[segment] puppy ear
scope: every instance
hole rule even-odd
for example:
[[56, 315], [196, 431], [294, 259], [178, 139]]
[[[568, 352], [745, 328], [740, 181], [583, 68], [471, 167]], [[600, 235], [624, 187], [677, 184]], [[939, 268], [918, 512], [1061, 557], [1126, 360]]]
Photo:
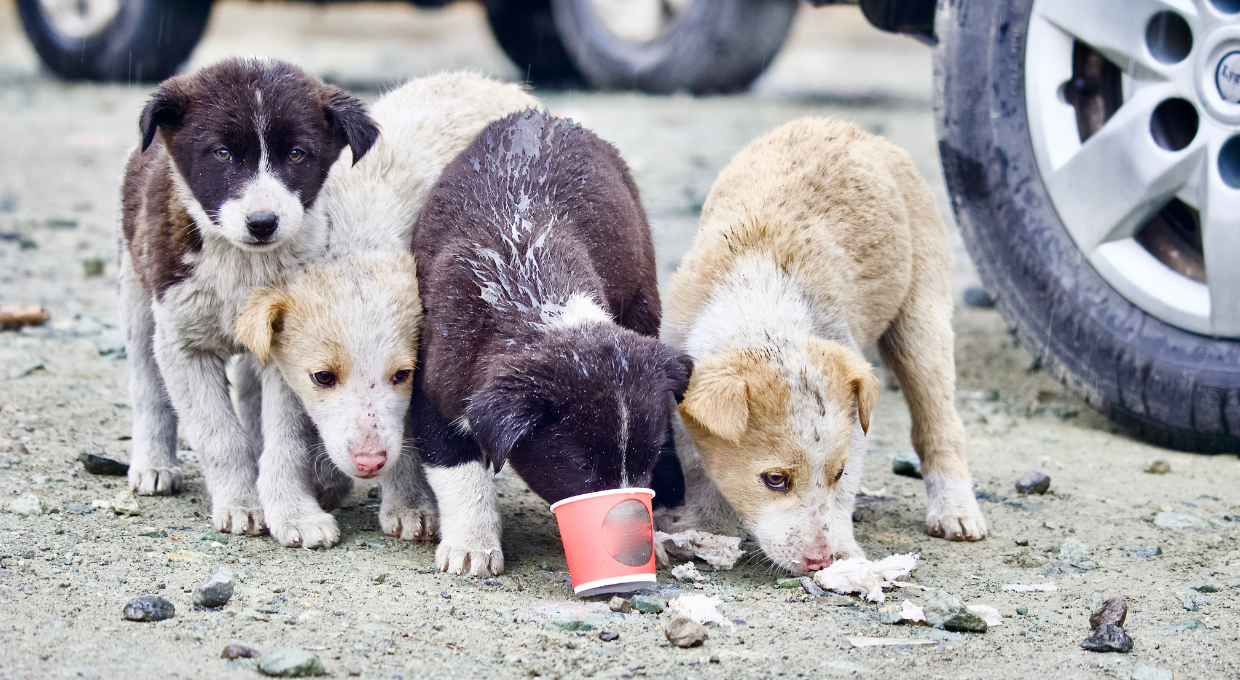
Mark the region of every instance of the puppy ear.
[[734, 444], [739, 444], [748, 426], [749, 415], [748, 390], [746, 382], [734, 366], [730, 364], [724, 356], [715, 356], [698, 363], [693, 370], [691, 379], [680, 406], [681, 414], [717, 436]]
[[257, 288], [251, 293], [248, 303], [236, 320], [234, 326], [235, 333], [239, 341], [265, 365], [268, 359], [274, 338], [274, 334], [282, 329], [283, 317], [288, 307], [289, 300], [285, 294], [277, 290], [266, 288]]
[[140, 118], [139, 125], [142, 136], [141, 151], [145, 152], [152, 142], [158, 129], [162, 128], [168, 131], [174, 131], [180, 127], [193, 99], [192, 94], [189, 90], [189, 82], [181, 77], [175, 77], [164, 81], [145, 106]]
[[871, 414], [881, 391], [881, 386], [873, 371], [871, 364], [861, 355], [836, 342], [816, 339], [809, 339], [808, 350], [812, 361], [821, 370], [831, 386], [838, 392], [841, 399], [855, 400], [859, 420], [864, 432], [868, 435], [868, 430]]
[[672, 391], [677, 404], [683, 403], [694, 369], [694, 359], [684, 352], [678, 352], [666, 364], [666, 370], [672, 386]]
[[520, 440], [528, 436], [547, 415], [547, 403], [534, 392], [533, 382], [511, 375], [504, 375], [494, 379], [471, 396], [465, 414], [475, 440], [488, 456], [495, 472], [500, 471], [512, 450]]
[[323, 102], [329, 128], [342, 146], [347, 142], [352, 154], [352, 161], [355, 166], [372, 146], [380, 134], [378, 126], [369, 116], [363, 103], [335, 86], [327, 86]]

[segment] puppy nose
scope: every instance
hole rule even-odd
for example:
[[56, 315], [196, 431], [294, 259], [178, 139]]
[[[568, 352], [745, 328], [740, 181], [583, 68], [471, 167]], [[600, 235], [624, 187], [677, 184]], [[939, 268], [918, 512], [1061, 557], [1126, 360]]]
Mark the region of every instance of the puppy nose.
[[807, 555], [805, 558], [805, 570], [811, 572], [822, 570], [832, 565], [834, 560], [833, 555], [829, 552], [824, 554], [814, 555]]
[[247, 228], [250, 234], [254, 237], [261, 240], [266, 240], [275, 232], [278, 225], [278, 219], [274, 212], [268, 211], [261, 211], [248, 214], [246, 220]]
[[351, 452], [350, 455], [353, 463], [359, 472], [363, 477], [371, 477], [377, 475], [386, 463], [387, 455], [386, 451], [381, 450], [379, 451], [371, 451]]

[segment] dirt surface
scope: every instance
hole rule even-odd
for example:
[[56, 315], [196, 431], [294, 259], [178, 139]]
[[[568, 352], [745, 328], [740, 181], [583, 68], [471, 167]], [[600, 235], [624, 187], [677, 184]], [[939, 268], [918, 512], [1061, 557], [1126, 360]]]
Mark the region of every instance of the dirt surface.
[[[1164, 677], [1141, 667], [1169, 671], [1179, 678], [1236, 677], [1240, 548], [1236, 545], [1240, 468], [1234, 455], [1209, 457], [1164, 451], [1129, 439], [1036, 369], [993, 311], [961, 308], [956, 314], [959, 403], [968, 426], [971, 463], [992, 536], [978, 544], [950, 544], [924, 535], [925, 493], [920, 481], [892, 475], [891, 458], [909, 447], [908, 414], [899, 391], [885, 391], [875, 414], [864, 486], [886, 494], [860, 499], [856, 534], [871, 558], [915, 550], [922, 558], [911, 582], [1000, 610], [1004, 625], [978, 635], [879, 622], [878, 606], [773, 587], [780, 574], [753, 552], [733, 571], [711, 573], [699, 591], [660, 570], [659, 596], [696, 592], [718, 595], [735, 632], [713, 626], [704, 646], [679, 650], [663, 638], [666, 615], [612, 613], [603, 602], [572, 597], [556, 527], [547, 507], [507, 471], [499, 476], [508, 572], [489, 581], [436, 573], [432, 545], [401, 543], [377, 532], [376, 499], [359, 487], [341, 512], [342, 544], [323, 552], [281, 548], [268, 538], [220, 537], [210, 530], [207, 499], [194, 452], [184, 451], [187, 489], [177, 497], [141, 498], [141, 515], [124, 517], [91, 505], [125, 490], [124, 478], [89, 475], [76, 460], [82, 451], [129, 458], [126, 365], [116, 324], [114, 227], [120, 171], [148, 87], [63, 84], [41, 73], [7, 1], [0, 3], [0, 121], [6, 140], [0, 171], [0, 304], [42, 304], [53, 314], [47, 327], [0, 332], [0, 507], [33, 495], [51, 512], [32, 517], [0, 512], [0, 678], [254, 677], [254, 661], [220, 659], [225, 645], [312, 650], [333, 677], [627, 677], [631, 676], [952, 678], [1057, 677]], [[634, 169], [656, 232], [662, 277], [671, 272], [692, 238], [696, 214], [715, 174], [744, 142], [782, 122], [807, 114], [843, 116], [908, 148], [947, 213], [929, 104], [929, 48], [868, 29], [853, 8], [804, 11], [787, 49], [750, 95], [718, 99], [540, 92], [554, 112], [576, 118], [619, 146]], [[402, 5], [319, 7], [224, 2], [193, 62], [198, 65], [231, 53], [263, 52], [294, 59], [370, 96], [405, 77], [451, 66], [513, 77], [474, 4], [426, 13]], [[1131, 655], [1083, 652], [1091, 601], [1101, 592], [1130, 598], [1126, 628], [1136, 643]], [[223, 563], [237, 574], [236, 594], [223, 610], [194, 610], [189, 590]], [[176, 617], [158, 624], [122, 621], [124, 603], [143, 594], [160, 594], [176, 604]], [[849, 637], [932, 638], [933, 646], [853, 649]], [[1019, 496], [1013, 481], [1029, 469], [1051, 475], [1049, 495]], [[957, 296], [977, 278], [958, 244]], [[1055, 583], [1056, 592], [1014, 593], [1004, 585]], [[929, 592], [896, 592], [888, 602], [928, 602]], [[1156, 458], [1170, 463], [1167, 475], [1144, 472]], [[593, 630], [563, 631], [565, 621], [585, 621]], [[1162, 554], [1144, 558], [1128, 551], [1156, 546]], [[1206, 584], [1218, 592], [1178, 591]], [[600, 630], [620, 635], [605, 643]]]

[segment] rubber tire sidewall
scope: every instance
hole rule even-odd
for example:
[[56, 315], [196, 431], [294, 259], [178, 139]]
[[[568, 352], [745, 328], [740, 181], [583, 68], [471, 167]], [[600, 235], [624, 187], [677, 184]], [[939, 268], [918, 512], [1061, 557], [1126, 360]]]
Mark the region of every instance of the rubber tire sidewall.
[[1109, 286], [1090, 265], [1060, 222], [1042, 181], [1032, 149], [1024, 95], [1024, 54], [1032, 0], [992, 2], [940, 1], [935, 27], [940, 41], [934, 52], [935, 110], [942, 164], [964, 241], [986, 287], [995, 298], [1000, 313], [1031, 354], [1050, 372], [1098, 409], [1143, 438], [1170, 448], [1206, 452], [1240, 452], [1240, 342], [1198, 335], [1173, 327], [1141, 310]]
[[628, 41], [615, 36], [600, 19], [589, 0], [551, 0], [555, 21], [565, 48], [590, 85], [602, 90], [635, 90], [656, 94], [667, 94], [682, 91], [698, 94], [732, 93], [744, 90], [765, 70], [783, 45], [798, 7], [798, 0], [696, 0], [656, 38], [645, 42]]
[[122, 0], [117, 16], [97, 34], [83, 40], [62, 37], [48, 24], [36, 0], [16, 0], [25, 32], [45, 65], [60, 76], [70, 80], [92, 80], [122, 82], [157, 82], [173, 75], [188, 57], [205, 31], [211, 8], [211, 0]]
[[549, 0], [494, 0], [487, 3], [488, 23], [500, 47], [519, 70], [526, 81], [537, 86], [558, 89], [580, 89], [586, 87], [586, 82], [567, 53], [556, 28]]

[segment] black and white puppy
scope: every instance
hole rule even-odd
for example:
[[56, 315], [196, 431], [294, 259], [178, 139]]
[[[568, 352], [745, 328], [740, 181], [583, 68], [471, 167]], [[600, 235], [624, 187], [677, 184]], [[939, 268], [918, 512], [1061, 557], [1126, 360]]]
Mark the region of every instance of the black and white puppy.
[[572, 122], [529, 110], [493, 123], [446, 168], [420, 216], [413, 237], [425, 312], [411, 418], [432, 488], [439, 503], [440, 542], [436, 558], [440, 570], [484, 576], [502, 573], [501, 524], [488, 462], [498, 471], [508, 460], [529, 486], [548, 502], [603, 489], [649, 485], [654, 460], [666, 441], [671, 416], [689, 381], [692, 359], [658, 341], [660, 311], [652, 237], [633, 181], [614, 147]]
[[[175, 451], [178, 418], [202, 461], [216, 529], [236, 533], [261, 532], [265, 526], [256, 486], [261, 442], [261, 392], [252, 355], [244, 356], [235, 374], [241, 416], [232, 406], [225, 367], [229, 356], [246, 351], [234, 336], [233, 324], [252, 290], [319, 257], [326, 239], [324, 222], [307, 216], [331, 167], [346, 145], [356, 162], [379, 135], [361, 102], [284, 62], [256, 59], [229, 59], [190, 75], [166, 79], [143, 110], [140, 121], [141, 147], [131, 153], [122, 190], [120, 261], [120, 308], [130, 366], [130, 395], [134, 410], [130, 486], [142, 494], [169, 494], [181, 486], [181, 473]], [[343, 476], [331, 466], [318, 466], [327, 477], [320, 480], [327, 496]]]

